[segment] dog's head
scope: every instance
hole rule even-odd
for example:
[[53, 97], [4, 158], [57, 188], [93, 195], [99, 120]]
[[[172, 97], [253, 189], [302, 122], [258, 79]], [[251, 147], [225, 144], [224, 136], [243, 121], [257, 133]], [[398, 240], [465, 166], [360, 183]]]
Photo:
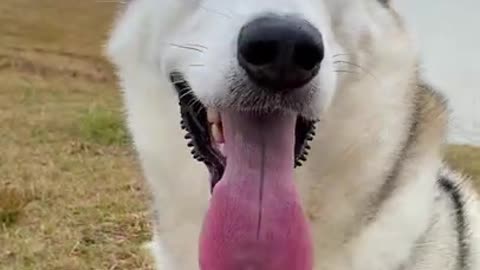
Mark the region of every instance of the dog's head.
[[126, 3], [109, 44], [109, 55], [118, 68], [125, 85], [127, 98], [134, 99], [140, 89], [130, 81], [146, 80], [159, 83], [166, 97], [175, 96], [180, 104], [182, 127], [186, 130], [193, 156], [206, 164], [211, 174], [212, 187], [221, 182], [215, 189], [202, 238], [202, 265], [204, 269], [218, 270], [237, 269], [311, 269], [311, 247], [309, 232], [291, 181], [293, 167], [306, 160], [315, 125], [327, 114], [345, 85], [362, 79], [378, 80], [372, 70], [392, 69], [392, 63], [401, 63], [401, 57], [409, 57], [401, 22], [391, 9], [387, 0], [131, 0]]
[[[281, 109], [295, 111], [310, 119], [316, 119], [329, 105], [334, 95], [340, 73], [347, 70], [357, 70], [358, 66], [346, 64], [360, 64], [359, 54], [368, 54], [371, 46], [401, 29], [399, 22], [390, 9], [386, 0], [272, 0], [263, 1], [251, 0], [234, 1], [212, 0], [164, 0], [158, 1], [132, 0], [127, 2], [127, 6], [119, 21], [117, 30], [110, 44], [110, 51], [116, 63], [121, 64], [131, 57], [138, 61], [146, 61], [158, 70], [158, 76], [170, 77], [174, 73], [186, 80], [197, 98], [205, 106], [218, 109], [226, 107], [247, 111], [257, 111]], [[124, 51], [133, 49], [137, 50], [133, 56], [131, 51]]]

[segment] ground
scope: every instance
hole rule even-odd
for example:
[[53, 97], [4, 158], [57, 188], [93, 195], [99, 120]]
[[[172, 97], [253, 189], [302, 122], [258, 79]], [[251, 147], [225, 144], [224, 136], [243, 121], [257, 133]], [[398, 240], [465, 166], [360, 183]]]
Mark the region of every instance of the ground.
[[[110, 269], [151, 269], [151, 263], [141, 245], [150, 238], [147, 205], [148, 199], [123, 121], [119, 96], [111, 66], [103, 58], [101, 52], [114, 12], [114, 0], [41, 0], [0, 0], [0, 9], [0, 148], [3, 152], [0, 156], [0, 270]], [[449, 159], [455, 167], [480, 177], [480, 150], [466, 146], [452, 146], [449, 150]]]

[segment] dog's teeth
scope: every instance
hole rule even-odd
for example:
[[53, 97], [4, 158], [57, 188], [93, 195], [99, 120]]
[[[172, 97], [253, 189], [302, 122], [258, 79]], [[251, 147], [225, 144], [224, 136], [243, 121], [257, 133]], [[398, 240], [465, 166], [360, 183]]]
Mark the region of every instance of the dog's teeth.
[[215, 123], [211, 125], [211, 130], [212, 136], [215, 142], [219, 144], [224, 143], [224, 138], [222, 130], [219, 124]]
[[213, 109], [210, 109], [210, 107], [207, 111], [207, 117], [209, 122], [212, 123], [219, 123], [221, 122], [221, 118], [219, 112]]

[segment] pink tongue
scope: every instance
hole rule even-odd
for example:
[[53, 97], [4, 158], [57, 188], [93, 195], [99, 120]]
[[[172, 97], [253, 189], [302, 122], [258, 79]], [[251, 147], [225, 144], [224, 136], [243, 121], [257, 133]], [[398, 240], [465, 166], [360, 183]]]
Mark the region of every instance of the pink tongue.
[[303, 214], [293, 180], [295, 115], [254, 116], [246, 114], [229, 112], [222, 115], [223, 128], [225, 139], [225, 154], [227, 158], [227, 165], [223, 178], [214, 190], [200, 239], [200, 270], [312, 270], [312, 245], [307, 221]]

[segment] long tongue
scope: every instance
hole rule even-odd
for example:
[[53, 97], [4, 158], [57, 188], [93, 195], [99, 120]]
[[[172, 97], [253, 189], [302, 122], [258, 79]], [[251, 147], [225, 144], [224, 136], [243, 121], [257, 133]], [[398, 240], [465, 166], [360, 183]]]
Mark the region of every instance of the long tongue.
[[307, 221], [302, 211], [293, 180], [295, 115], [274, 114], [266, 116], [254, 116], [247, 114], [229, 112], [222, 115], [223, 128], [225, 139], [224, 152], [227, 158], [227, 165], [223, 178], [214, 189], [200, 239], [200, 269], [205, 270], [312, 270], [312, 245]]

